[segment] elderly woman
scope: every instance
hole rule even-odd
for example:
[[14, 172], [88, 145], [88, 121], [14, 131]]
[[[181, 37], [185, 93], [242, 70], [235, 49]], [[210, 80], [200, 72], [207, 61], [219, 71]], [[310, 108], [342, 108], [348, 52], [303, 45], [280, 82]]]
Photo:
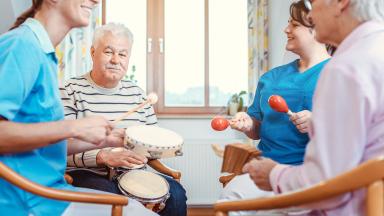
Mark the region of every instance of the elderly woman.
[[[338, 48], [332, 59], [325, 68], [321, 76], [315, 93], [312, 120], [309, 133], [310, 137], [303, 164], [296, 166], [281, 165], [269, 159], [264, 159], [246, 164], [243, 170], [249, 173], [252, 179], [259, 188], [277, 193], [286, 193], [305, 188], [351, 169], [363, 162], [384, 155], [384, 88], [382, 84], [384, 80], [384, 55], [383, 51], [384, 41], [384, 0], [317, 0], [315, 1], [306, 1], [307, 8], [312, 9], [309, 15], [315, 26], [316, 37], [319, 41], [337, 46]], [[343, 196], [312, 206], [312, 215], [364, 215], [364, 204], [365, 190], [357, 190]]]

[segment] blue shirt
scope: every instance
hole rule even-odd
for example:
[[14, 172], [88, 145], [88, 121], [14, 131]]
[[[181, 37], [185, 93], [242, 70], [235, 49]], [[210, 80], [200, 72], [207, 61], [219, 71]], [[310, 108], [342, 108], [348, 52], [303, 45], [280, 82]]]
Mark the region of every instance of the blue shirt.
[[[57, 61], [54, 48], [46, 31], [39, 21], [29, 18], [21, 26], [0, 36], [0, 84], [1, 88], [0, 95], [0, 115], [12, 122], [28, 123], [49, 122], [63, 120], [64, 114], [58, 90]], [[65, 140], [31, 151], [15, 154], [8, 154], [0, 155], [0, 160], [19, 174], [28, 179], [39, 184], [58, 189], [74, 189], [65, 182], [63, 175], [66, 167], [66, 142]], [[50, 200], [25, 192], [0, 178], [0, 215], [27, 215], [31, 213], [35, 215], [60, 215], [68, 205], [68, 202]]]
[[304, 110], [312, 110], [312, 98], [320, 72], [328, 60], [323, 61], [301, 73], [298, 68], [298, 59], [290, 63], [273, 69], [264, 74], [260, 79], [258, 84], [253, 103], [248, 110], [248, 114], [261, 122], [260, 131], [260, 142], [258, 147], [262, 152], [264, 156], [272, 159], [280, 163], [287, 164], [302, 164], [306, 146], [309, 139], [308, 135], [301, 133], [289, 119], [287, 114], [277, 112], [271, 109], [268, 103], [268, 98], [272, 95], [280, 95], [285, 99], [289, 107], [292, 112], [298, 112]]

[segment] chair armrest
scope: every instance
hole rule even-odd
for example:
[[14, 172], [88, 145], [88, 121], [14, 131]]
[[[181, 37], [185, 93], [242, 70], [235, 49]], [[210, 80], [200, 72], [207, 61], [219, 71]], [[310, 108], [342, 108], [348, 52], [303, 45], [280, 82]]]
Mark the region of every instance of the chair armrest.
[[220, 177], [219, 178], [219, 182], [222, 183], [223, 187], [225, 187], [229, 182], [230, 181], [237, 175], [235, 174], [231, 174], [227, 175], [224, 175]]
[[102, 194], [69, 191], [54, 189], [44, 186], [35, 183], [21, 176], [12, 170], [4, 164], [0, 162], [0, 177], [1, 177], [12, 184], [24, 190], [37, 195], [48, 198], [58, 200], [74, 202], [78, 202], [100, 204], [107, 204], [111, 205], [124, 206], [128, 204], [128, 198], [123, 196], [118, 195]]
[[217, 214], [215, 215], [226, 215], [226, 212], [230, 211], [251, 210], [264, 210], [284, 208], [314, 203], [340, 195], [364, 187], [375, 185], [378, 181], [382, 183], [382, 179], [384, 178], [384, 159], [382, 158], [378, 158], [364, 163], [350, 171], [329, 180], [319, 183], [307, 189], [280, 195], [268, 198], [262, 198], [218, 203], [214, 205], [214, 209]]
[[159, 161], [160, 160], [154, 159], [156, 160], [150, 160], [148, 161], [148, 165], [160, 173], [167, 175], [171, 177], [175, 180], [179, 182], [181, 177], [181, 172], [174, 170], [168, 167]]
[[66, 173], [65, 175], [64, 173], [64, 177], [66, 181], [68, 184], [72, 184], [73, 183], [73, 179], [70, 175]]

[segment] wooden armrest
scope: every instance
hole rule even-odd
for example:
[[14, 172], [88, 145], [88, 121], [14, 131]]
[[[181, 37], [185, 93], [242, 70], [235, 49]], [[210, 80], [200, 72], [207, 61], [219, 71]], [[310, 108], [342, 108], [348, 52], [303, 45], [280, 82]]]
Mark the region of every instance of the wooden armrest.
[[383, 190], [376, 190], [372, 188], [383, 188], [384, 168], [384, 158], [379, 158], [365, 162], [356, 168], [329, 180], [317, 184], [307, 189], [285, 194], [273, 196], [275, 197], [253, 199], [218, 203], [213, 206], [217, 216], [221, 216], [226, 215], [228, 211], [253, 210], [263, 210], [283, 208], [308, 204], [317, 202], [350, 192], [363, 187], [368, 187], [368, 195], [367, 193], [368, 201], [367, 206], [373, 205], [369, 203], [376, 202], [368, 197], [372, 196], [376, 198], [381, 196], [380, 203], [381, 207], [376, 207], [368, 211], [374, 211], [383, 213], [384, 209], [382, 201], [384, 193]]
[[147, 164], [155, 170], [163, 174], [167, 175], [171, 177], [175, 180], [179, 182], [181, 177], [181, 172], [174, 170], [168, 167], [159, 161], [160, 160], [154, 159], [156, 160], [149, 160]]
[[235, 174], [230, 174], [228, 175], [224, 175], [219, 178], [219, 182], [222, 183], [223, 187], [225, 187], [229, 181], [230, 181], [237, 175]]
[[70, 175], [66, 173], [65, 175], [64, 173], [64, 177], [66, 181], [68, 184], [72, 184], [73, 183], [73, 179]]
[[1, 177], [12, 184], [24, 190], [37, 195], [48, 198], [58, 200], [74, 202], [78, 202], [100, 204], [105, 204], [112, 205], [112, 215], [121, 215], [122, 211], [122, 206], [128, 205], [128, 198], [124, 196], [107, 194], [101, 194], [81, 192], [77, 192], [69, 191], [54, 189], [44, 186], [35, 183], [23, 177], [18, 174], [1, 162], [0, 163], [0, 177]]

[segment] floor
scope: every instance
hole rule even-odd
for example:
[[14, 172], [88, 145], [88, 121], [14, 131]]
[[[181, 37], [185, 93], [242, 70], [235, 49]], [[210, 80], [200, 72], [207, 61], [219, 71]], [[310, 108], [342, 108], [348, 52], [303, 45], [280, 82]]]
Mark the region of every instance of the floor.
[[193, 206], [194, 207], [188, 207], [188, 211], [187, 215], [190, 216], [213, 216], [214, 214], [214, 212], [212, 206], [197, 207]]

